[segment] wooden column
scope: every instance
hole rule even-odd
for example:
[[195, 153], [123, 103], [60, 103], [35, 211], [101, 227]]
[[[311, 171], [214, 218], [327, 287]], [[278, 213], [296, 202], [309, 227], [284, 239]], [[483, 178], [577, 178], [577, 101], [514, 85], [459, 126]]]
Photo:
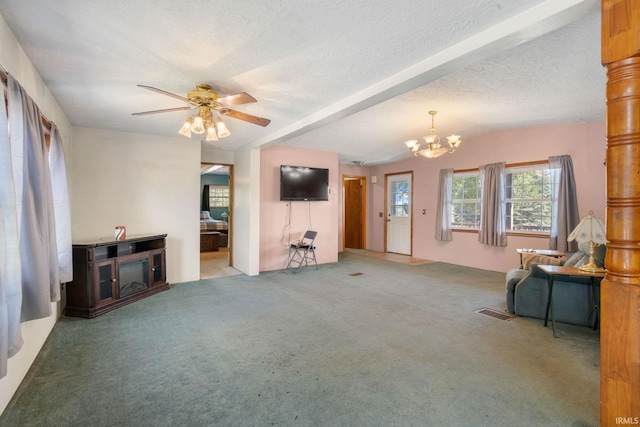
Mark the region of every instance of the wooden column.
[[607, 236], [608, 240], [606, 261], [607, 273], [601, 287], [601, 389], [600, 426], [640, 425], [640, 21], [640, 0], [602, 0], [602, 63], [607, 67]]

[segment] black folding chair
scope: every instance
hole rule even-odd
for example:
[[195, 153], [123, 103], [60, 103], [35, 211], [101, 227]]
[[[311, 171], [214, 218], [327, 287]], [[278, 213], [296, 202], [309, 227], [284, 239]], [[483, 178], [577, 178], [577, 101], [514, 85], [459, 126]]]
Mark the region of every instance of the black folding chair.
[[318, 270], [317, 260], [316, 259], [314, 242], [317, 235], [316, 231], [307, 230], [302, 239], [297, 242], [290, 244], [289, 259], [286, 269], [290, 269], [295, 273], [300, 272], [303, 266], [308, 266], [309, 259], [315, 263], [316, 270]]

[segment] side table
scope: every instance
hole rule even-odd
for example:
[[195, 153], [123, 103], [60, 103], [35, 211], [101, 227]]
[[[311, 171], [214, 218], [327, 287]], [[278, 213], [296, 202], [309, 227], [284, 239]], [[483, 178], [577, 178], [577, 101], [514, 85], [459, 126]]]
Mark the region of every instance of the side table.
[[598, 328], [599, 316], [599, 312], [598, 301], [596, 297], [595, 286], [596, 280], [601, 281], [605, 276], [605, 272], [588, 272], [582, 271], [578, 268], [574, 267], [558, 266], [544, 265], [538, 264], [537, 267], [548, 275], [548, 300], [546, 309], [544, 326], [547, 327], [549, 312], [551, 310], [551, 315], [553, 334], [554, 338], [557, 337], [555, 326], [555, 319], [553, 303], [553, 290], [554, 278], [557, 276], [569, 276], [588, 277], [594, 300], [596, 312], [593, 329]]

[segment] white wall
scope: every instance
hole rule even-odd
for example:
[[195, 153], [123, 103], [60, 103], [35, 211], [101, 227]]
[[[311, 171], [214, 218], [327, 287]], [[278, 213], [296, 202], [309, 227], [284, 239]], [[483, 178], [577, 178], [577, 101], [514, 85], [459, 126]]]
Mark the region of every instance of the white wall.
[[231, 247], [233, 252], [234, 268], [248, 275], [255, 275], [259, 274], [260, 234], [260, 217], [261, 213], [260, 196], [260, 150], [251, 148], [238, 150], [234, 154], [234, 169], [233, 242]]
[[72, 228], [74, 240], [79, 241], [113, 237], [115, 226], [125, 225], [128, 236], [147, 234], [167, 234], [167, 280], [172, 284], [199, 279], [199, 261], [200, 159], [201, 149], [198, 141], [181, 138], [171, 138], [83, 128], [74, 128], [75, 148], [73, 152], [74, 171], [72, 177], [74, 184], [74, 196], [72, 204], [73, 223]]
[[[73, 167], [70, 156], [73, 146], [71, 125], [62, 112], [60, 108], [7, 26], [4, 20], [0, 16], [0, 65], [7, 71], [19, 82], [40, 108], [43, 114], [58, 127], [63, 141], [68, 176]], [[8, 360], [8, 374], [0, 380], [0, 414], [4, 410], [23, 379], [52, 329], [61, 312], [61, 307], [56, 303], [52, 303], [52, 317], [22, 323], [21, 328], [24, 344], [21, 350], [14, 356]], [[71, 198], [73, 187], [70, 183]]]
[[204, 163], [211, 163], [230, 164], [234, 164], [234, 152], [219, 150], [215, 148], [215, 143], [211, 142], [201, 141], [201, 161]]

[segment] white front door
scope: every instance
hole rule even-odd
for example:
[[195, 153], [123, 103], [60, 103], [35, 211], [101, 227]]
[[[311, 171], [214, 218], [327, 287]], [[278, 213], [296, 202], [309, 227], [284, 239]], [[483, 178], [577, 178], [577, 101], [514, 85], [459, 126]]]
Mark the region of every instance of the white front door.
[[387, 175], [387, 236], [387, 251], [402, 254], [411, 255], [411, 225], [412, 173]]

